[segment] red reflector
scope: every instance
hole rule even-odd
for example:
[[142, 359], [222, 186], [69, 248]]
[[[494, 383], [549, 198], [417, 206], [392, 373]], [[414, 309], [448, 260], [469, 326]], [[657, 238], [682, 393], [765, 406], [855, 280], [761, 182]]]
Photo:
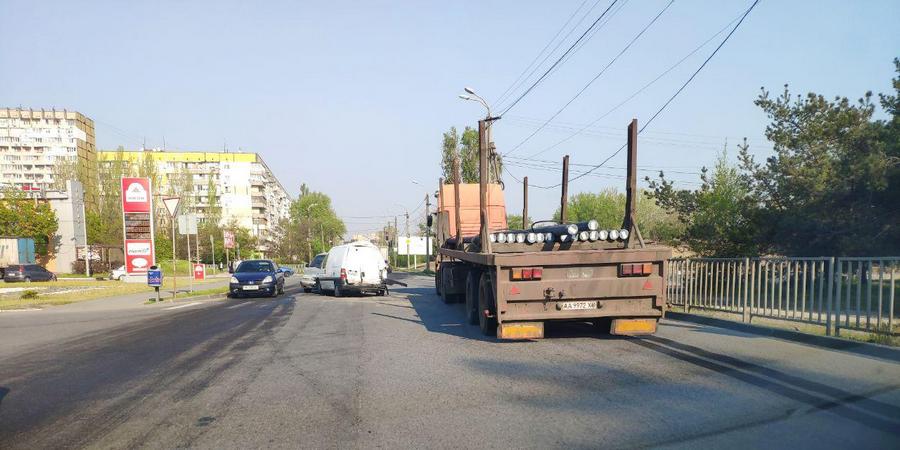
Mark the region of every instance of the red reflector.
[[340, 273], [340, 278], [344, 280], [346, 280], [347, 279], [347, 275], [346, 270], [347, 269], [341, 268]]
[[512, 269], [511, 276], [512, 280], [522, 280], [523, 278], [523, 270], [521, 269]]
[[624, 264], [620, 266], [621, 268], [621, 274], [626, 276], [628, 275], [632, 275], [633, 271], [633, 265], [631, 264]]
[[530, 268], [524, 268], [526, 269], [522, 269], [522, 278], [526, 280], [528, 280], [532, 278], [532, 269]]
[[536, 280], [540, 280], [542, 277], [542, 268], [533, 268], [532, 271], [532, 279]]

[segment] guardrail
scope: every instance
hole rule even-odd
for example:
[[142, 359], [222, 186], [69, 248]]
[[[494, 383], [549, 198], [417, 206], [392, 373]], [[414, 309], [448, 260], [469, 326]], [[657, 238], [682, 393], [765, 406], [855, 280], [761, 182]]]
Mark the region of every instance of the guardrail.
[[682, 306], [687, 311], [693, 308], [722, 311], [740, 314], [743, 322], [750, 322], [753, 317], [762, 317], [824, 325], [827, 335], [839, 336], [841, 328], [888, 334], [897, 334], [895, 316], [899, 284], [895, 283], [896, 273], [900, 267], [900, 257], [785, 257], [781, 258], [702, 258], [672, 259], [667, 262], [666, 276], [668, 300], [670, 304]]

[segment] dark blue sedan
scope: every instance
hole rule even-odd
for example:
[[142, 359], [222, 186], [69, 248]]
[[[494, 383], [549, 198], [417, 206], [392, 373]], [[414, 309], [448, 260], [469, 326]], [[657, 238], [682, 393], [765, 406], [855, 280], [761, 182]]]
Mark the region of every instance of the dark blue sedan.
[[247, 260], [240, 263], [233, 273], [230, 280], [229, 287], [229, 295], [232, 297], [239, 297], [255, 295], [260, 295], [274, 297], [284, 292], [284, 275], [273, 261], [269, 260]]

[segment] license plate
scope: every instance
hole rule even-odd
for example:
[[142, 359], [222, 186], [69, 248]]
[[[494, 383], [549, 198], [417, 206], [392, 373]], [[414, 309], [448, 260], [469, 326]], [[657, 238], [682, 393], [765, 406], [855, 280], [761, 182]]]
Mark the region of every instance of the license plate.
[[242, 287], [243, 290], [259, 290], [259, 286], [255, 285], [247, 285]]
[[578, 301], [576, 302], [563, 302], [557, 304], [559, 310], [580, 310], [597, 309], [597, 301]]

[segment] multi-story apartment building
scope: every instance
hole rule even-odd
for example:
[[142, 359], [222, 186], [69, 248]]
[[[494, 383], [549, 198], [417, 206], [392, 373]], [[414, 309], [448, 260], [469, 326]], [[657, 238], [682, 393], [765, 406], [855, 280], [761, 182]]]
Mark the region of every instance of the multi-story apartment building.
[[[266, 252], [271, 241], [279, 237], [274, 235], [276, 223], [283, 218], [288, 218], [291, 199], [289, 195], [258, 153], [164, 151], [159, 149], [132, 151], [101, 151], [98, 156], [101, 165], [121, 159], [136, 167], [151, 160], [155, 168], [158, 186], [153, 189], [159, 195], [176, 194], [182, 197], [186, 207], [196, 214], [201, 222], [208, 220], [210, 204], [210, 185], [215, 189], [215, 200], [221, 212], [220, 225], [226, 225], [233, 222], [242, 227], [249, 229], [259, 240], [259, 251]], [[185, 192], [187, 186], [191, 191]]]
[[[53, 189], [64, 189], [67, 179], [77, 179], [84, 184], [88, 203], [96, 201], [97, 155], [95, 147], [94, 124], [91, 119], [78, 112], [63, 110], [41, 110], [14, 108], [0, 108], [0, 184], [30, 191], [43, 192]], [[66, 174], [59, 171], [64, 168]]]

